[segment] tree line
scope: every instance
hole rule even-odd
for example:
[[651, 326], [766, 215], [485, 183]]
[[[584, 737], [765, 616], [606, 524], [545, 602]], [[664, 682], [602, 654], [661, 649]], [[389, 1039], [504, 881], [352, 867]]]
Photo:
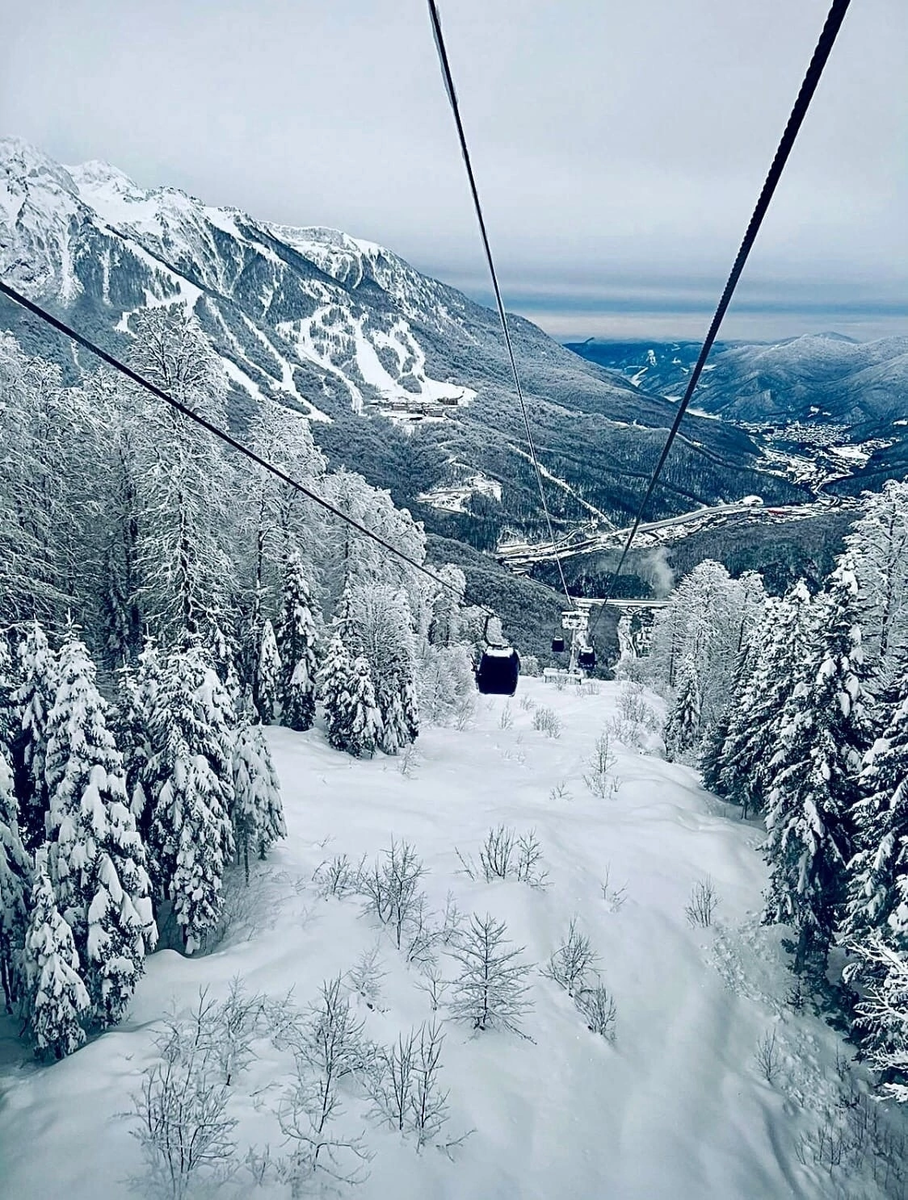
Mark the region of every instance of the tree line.
[[[248, 882], [251, 863], [285, 833], [280, 788], [263, 726], [277, 721], [298, 732], [312, 728], [320, 699], [330, 745], [353, 755], [396, 752], [417, 738], [421, 712], [436, 724], [459, 720], [472, 703], [471, 655], [485, 625], [482, 612], [464, 604], [465, 579], [459, 568], [442, 567], [443, 589], [172, 412], [106, 372], [84, 376], [79, 386], [65, 386], [58, 367], [24, 353], [12, 338], [0, 336], [0, 664], [0, 973], [8, 1011], [18, 1011], [40, 1054], [59, 1057], [77, 1048], [88, 1034], [121, 1021], [151, 950], [164, 943], [195, 954], [217, 937], [232, 864]], [[303, 416], [263, 399], [243, 435], [257, 452], [417, 561], [425, 560], [423, 527], [355, 473], [329, 470]], [[197, 325], [182, 312], [159, 307], [132, 316], [134, 368], [188, 407], [222, 425], [227, 382]]]
[[[856, 1038], [885, 1074], [899, 1100], [908, 1095], [901, 1085], [908, 1059], [908, 699], [908, 483], [888, 481], [880, 493], [868, 494], [831, 573], [814, 594], [799, 580], [781, 597], [765, 596], [759, 576], [745, 575], [735, 581], [716, 563], [704, 562], [687, 576], [655, 623], [652, 652], [644, 670], [670, 699], [664, 738], [669, 755], [700, 764], [705, 785], [750, 815], [762, 814], [767, 832], [764, 853], [770, 870], [764, 920], [792, 928], [793, 968], [816, 995], [832, 997], [847, 1011]], [[831, 975], [829, 951], [843, 949], [845, 965], [838, 977]]]

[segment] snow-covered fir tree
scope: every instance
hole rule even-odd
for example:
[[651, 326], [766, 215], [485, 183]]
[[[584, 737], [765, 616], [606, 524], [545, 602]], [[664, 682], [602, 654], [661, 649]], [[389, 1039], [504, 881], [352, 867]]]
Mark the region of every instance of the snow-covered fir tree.
[[349, 744], [352, 718], [352, 700], [354, 688], [353, 663], [340, 632], [336, 629], [328, 644], [319, 677], [319, 689], [324, 708], [329, 743], [334, 749], [345, 750]]
[[745, 812], [764, 810], [773, 775], [769, 765], [778, 744], [778, 723], [794, 688], [806, 654], [812, 619], [811, 598], [803, 581], [798, 581], [783, 600], [768, 603], [763, 619], [754, 635], [753, 651], [742, 664], [747, 675], [734, 686], [741, 699], [731, 714], [719, 772], [720, 794], [733, 803], [740, 805]]
[[[145, 467], [141, 474], [141, 519], [136, 540], [136, 564], [146, 615], [154, 634], [172, 643], [186, 636], [200, 638], [213, 649], [217, 636], [212, 626], [212, 615], [229, 607], [229, 595], [234, 583], [234, 566], [229, 550], [234, 528], [230, 501], [235, 477], [234, 463], [220, 452], [212, 438], [179, 413], [141, 394], [135, 398], [136, 411], [143, 421]], [[194, 411], [223, 425], [226, 378], [195, 318], [178, 309], [160, 307], [142, 310], [131, 318], [130, 327], [136, 338], [130, 359], [140, 373]]]
[[152, 753], [144, 772], [144, 789], [149, 807], [148, 846], [157, 896], [170, 902], [187, 954], [199, 949], [206, 934], [216, 926], [223, 907], [223, 874], [235, 851], [230, 813], [233, 802], [233, 730], [235, 718], [229, 696], [204, 651], [197, 645], [169, 653], [161, 662], [151, 719]]
[[845, 868], [851, 854], [853, 807], [858, 797], [856, 782], [868, 736], [862, 686], [864, 676], [859, 625], [856, 620], [857, 583], [849, 561], [843, 557], [816, 604], [806, 654], [791, 696], [779, 717], [777, 748], [769, 763], [774, 778], [769, 793], [765, 854], [770, 870], [765, 919], [792, 925], [798, 933], [795, 967], [800, 972], [811, 959], [822, 968], [844, 901]]
[[153, 916], [145, 849], [128, 802], [124, 766], [108, 724], [108, 707], [95, 686], [95, 668], [82, 641], [70, 634], [59, 655], [59, 685], [49, 720], [45, 771], [50, 799], [47, 817], [48, 869], [59, 910], [70, 927], [91, 1001], [94, 1019], [104, 1027], [121, 1020], [143, 970], [147, 951], [155, 946], [157, 932]]
[[282, 665], [271, 620], [265, 619], [262, 628], [256, 675], [255, 700], [256, 706], [262, 721], [269, 724], [274, 721], [278, 702]]
[[11, 1012], [14, 1001], [20, 996], [22, 975], [22, 951], [27, 920], [27, 898], [31, 878], [30, 861], [23, 844], [18, 823], [18, 806], [14, 788], [13, 769], [8, 749], [0, 738], [0, 985], [3, 989], [7, 1011]]
[[702, 710], [702, 700], [700, 691], [699, 674], [693, 662], [688, 659], [683, 662], [678, 670], [678, 681], [676, 695], [669, 712], [663, 732], [666, 751], [670, 759], [685, 759], [692, 755], [699, 742]]
[[115, 735], [123, 757], [126, 785], [130, 806], [143, 839], [147, 838], [149, 813], [145, 788], [148, 762], [152, 754], [151, 730], [154, 707], [160, 680], [160, 655], [155, 643], [147, 638], [136, 667], [122, 667], [118, 672], [118, 697], [114, 717]]
[[356, 758], [365, 754], [372, 756], [381, 743], [383, 730], [381, 713], [375, 695], [369, 663], [363, 656], [358, 656], [352, 663], [350, 696], [349, 721], [345, 750]]
[[415, 673], [415, 638], [412, 613], [405, 594], [401, 590], [382, 586], [366, 586], [355, 589], [351, 598], [351, 614], [361, 652], [369, 664], [382, 724], [380, 744], [383, 751], [392, 754], [413, 741], [418, 734], [419, 720]]
[[893, 672], [908, 647], [908, 481], [888, 480], [879, 493], [864, 493], [862, 514], [846, 537], [846, 546], [858, 583], [857, 613], [863, 632], [868, 691], [875, 697], [892, 682]]
[[908, 950], [908, 674], [902, 673], [882, 738], [877, 739], [865, 755], [859, 781], [861, 796], [850, 813], [854, 834], [855, 855], [848, 865], [848, 901], [841, 932], [846, 941], [862, 940], [874, 933], [886, 944], [902, 952]]
[[246, 882], [249, 883], [249, 866], [250, 852], [264, 859], [270, 846], [286, 835], [286, 831], [279, 784], [267, 740], [261, 725], [244, 723], [237, 730], [233, 749], [234, 797], [232, 812], [237, 855], [244, 868]]
[[38, 853], [30, 902], [30, 916], [25, 938], [23, 957], [27, 990], [27, 1015], [38, 1053], [59, 1059], [79, 1048], [85, 1041], [83, 1023], [92, 1004], [79, 971], [79, 960], [70, 926], [59, 913], [43, 853]]
[[281, 724], [301, 732], [312, 727], [315, 715], [315, 698], [318, 667], [317, 646], [318, 642], [309, 584], [303, 572], [302, 560], [298, 551], [294, 550], [288, 555], [284, 569], [280, 617], [277, 629], [278, 647], [282, 665], [280, 685]]
[[48, 805], [48, 792], [45, 777], [45, 762], [48, 718], [55, 699], [58, 681], [58, 670], [56, 658], [39, 623], [35, 620], [28, 625], [26, 634], [18, 648], [21, 682], [16, 694], [16, 700], [21, 716], [21, 734], [19, 740], [16, 766], [19, 785], [20, 825], [29, 848], [34, 848], [43, 840], [45, 816]]

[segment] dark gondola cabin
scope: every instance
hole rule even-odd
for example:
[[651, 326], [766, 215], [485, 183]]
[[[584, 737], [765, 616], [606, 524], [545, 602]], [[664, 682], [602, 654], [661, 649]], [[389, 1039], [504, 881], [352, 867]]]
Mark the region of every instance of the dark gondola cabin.
[[552, 638], [551, 648], [553, 653], [561, 653], [565, 651], [565, 641], [563, 637], [556, 636]]
[[476, 674], [476, 681], [479, 692], [483, 694], [514, 696], [519, 676], [520, 660], [515, 649], [508, 647], [487, 647], [483, 652]]
[[578, 657], [578, 665], [585, 670], [591, 670], [595, 668], [596, 664], [596, 657], [595, 652], [591, 649], [580, 650]]

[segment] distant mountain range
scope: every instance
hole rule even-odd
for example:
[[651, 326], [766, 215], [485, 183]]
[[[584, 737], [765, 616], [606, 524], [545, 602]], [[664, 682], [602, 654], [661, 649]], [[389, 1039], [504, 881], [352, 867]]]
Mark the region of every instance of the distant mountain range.
[[[426, 277], [383, 247], [331, 230], [277, 226], [232, 209], [212, 207], [172, 187], [144, 190], [111, 165], [96, 162], [65, 168], [20, 139], [0, 140], [0, 274], [108, 348], [128, 353], [131, 314], [145, 305], [183, 305], [194, 313], [228, 372], [232, 420], [239, 429], [263, 396], [308, 413], [317, 439], [333, 460], [358, 470], [414, 510], [432, 532], [491, 549], [504, 529], [541, 533], [539, 501], [496, 316], [451, 287]], [[633, 510], [673, 415], [673, 403], [652, 392], [651, 378], [631, 382], [622, 362], [603, 367], [562, 347], [525, 319], [513, 317], [512, 329], [556, 523], [563, 528], [587, 520], [622, 523]], [[807, 490], [764, 470], [759, 446], [745, 431], [723, 422], [691, 417], [672, 457], [652, 513], [672, 514], [699, 504], [759, 493], [768, 501], [797, 501]], [[0, 320], [27, 348], [57, 360], [71, 374], [89, 361], [10, 303], [2, 303]]]
[[[908, 416], [908, 336], [862, 342], [834, 333], [801, 336], [772, 344], [723, 343], [715, 346], [694, 396], [693, 408], [743, 422], [802, 421], [821, 420], [846, 426], [857, 439], [891, 435]], [[577, 354], [608, 369], [617, 370], [646, 391], [673, 398], [682, 394], [700, 349], [699, 343], [630, 343], [593, 340], [568, 346]]]

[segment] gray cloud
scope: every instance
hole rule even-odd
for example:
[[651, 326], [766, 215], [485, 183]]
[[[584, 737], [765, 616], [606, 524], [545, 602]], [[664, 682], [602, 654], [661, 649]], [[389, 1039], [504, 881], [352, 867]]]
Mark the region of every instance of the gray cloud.
[[[697, 336], [727, 272], [824, 16], [828, 0], [641, 0], [621, 5], [575, 0], [448, 0], [442, 14], [508, 303], [559, 335]], [[27, 7], [4, 0], [0, 77], [0, 126], [67, 162], [106, 158], [146, 185], [173, 184], [211, 201], [287, 223], [332, 225], [387, 244], [421, 268], [483, 296], [487, 283], [422, 0], [241, 0], [33, 0]], [[868, 337], [904, 326], [908, 277], [905, 212], [908, 195], [907, 7], [902, 0], [863, 0], [851, 10], [752, 262], [747, 291], [730, 319], [729, 336], [774, 336], [829, 326]]]

